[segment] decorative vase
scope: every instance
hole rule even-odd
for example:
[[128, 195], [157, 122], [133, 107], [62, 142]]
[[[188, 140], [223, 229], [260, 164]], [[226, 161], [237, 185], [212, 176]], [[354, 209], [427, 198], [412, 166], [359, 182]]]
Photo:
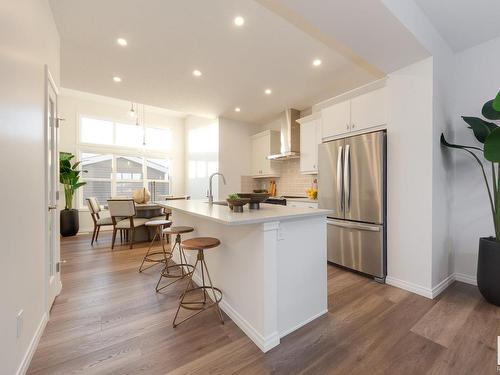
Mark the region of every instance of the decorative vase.
[[79, 229], [79, 213], [77, 209], [64, 209], [60, 211], [60, 234], [64, 237], [74, 236], [78, 233]]
[[140, 188], [142, 189], [135, 190], [133, 193], [133, 200], [138, 204], [142, 204], [146, 203], [150, 200], [151, 196], [151, 195], [148, 189], [144, 188]]
[[489, 302], [497, 306], [500, 306], [500, 242], [490, 236], [489, 238], [480, 238], [479, 245], [477, 279], [478, 287], [483, 297]]

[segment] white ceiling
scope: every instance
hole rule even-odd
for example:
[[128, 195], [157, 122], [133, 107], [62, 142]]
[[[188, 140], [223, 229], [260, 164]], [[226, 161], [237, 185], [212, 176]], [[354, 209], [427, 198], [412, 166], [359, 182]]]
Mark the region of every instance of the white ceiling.
[[[261, 122], [273, 117], [287, 107], [304, 109], [320, 101], [379, 78], [380, 74], [365, 62], [360, 63], [355, 54], [344, 54], [305, 32], [265, 7], [251, 0], [170, 0], [50, 0], [55, 19], [62, 40], [62, 87], [148, 104], [196, 115], [223, 116], [250, 122]], [[245, 17], [245, 24], [241, 29], [234, 26], [233, 19], [237, 14]], [[125, 49], [115, 43], [118, 37], [127, 38], [129, 45]], [[321, 58], [323, 63], [319, 68], [312, 68], [313, 58]], [[194, 69], [202, 70], [203, 76], [197, 79], [191, 74]], [[111, 81], [114, 75], [122, 76], [123, 82], [118, 84]], [[264, 88], [272, 87], [273, 95], [264, 96]], [[235, 114], [234, 107], [241, 107], [241, 112]]]
[[461, 51], [500, 36], [500, 1], [496, 0], [414, 0], [423, 11], [441, 35], [455, 52]]
[[339, 49], [338, 45], [347, 46], [367, 63], [378, 68], [385, 73], [389, 73], [423, 59], [430, 55], [410, 31], [406, 28], [380, 0], [255, 0], [272, 10], [333, 48]]

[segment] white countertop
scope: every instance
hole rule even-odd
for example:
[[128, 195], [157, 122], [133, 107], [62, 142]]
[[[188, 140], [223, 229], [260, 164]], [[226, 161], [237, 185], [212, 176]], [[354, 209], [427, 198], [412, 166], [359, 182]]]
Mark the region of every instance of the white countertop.
[[228, 206], [218, 205], [214, 204], [210, 206], [206, 201], [200, 200], [179, 200], [177, 201], [164, 201], [154, 202], [161, 206], [174, 210], [178, 210], [196, 216], [201, 217], [227, 225], [237, 225], [263, 223], [273, 221], [288, 220], [296, 218], [300, 218], [320, 216], [326, 216], [333, 212], [329, 210], [298, 207], [292, 207], [268, 204], [261, 204], [259, 210], [249, 210], [248, 205], [244, 206], [244, 212], [240, 213], [236, 213], [230, 210]]

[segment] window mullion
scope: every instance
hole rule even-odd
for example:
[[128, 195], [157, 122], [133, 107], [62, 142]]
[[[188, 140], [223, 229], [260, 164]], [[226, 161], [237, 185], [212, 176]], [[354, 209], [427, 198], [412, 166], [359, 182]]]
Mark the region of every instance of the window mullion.
[[116, 154], [112, 154], [112, 164], [111, 183], [111, 193], [112, 197], [116, 197], [117, 195], [116, 177], [117, 171]]

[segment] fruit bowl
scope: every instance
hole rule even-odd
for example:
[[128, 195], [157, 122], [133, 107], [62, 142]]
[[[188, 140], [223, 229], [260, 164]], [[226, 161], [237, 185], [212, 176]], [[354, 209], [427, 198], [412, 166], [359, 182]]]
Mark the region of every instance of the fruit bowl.
[[270, 194], [268, 193], [238, 193], [239, 198], [248, 198], [250, 202], [249, 203], [249, 208], [252, 209], [259, 209], [262, 202], [269, 198]]
[[229, 203], [228, 204], [230, 209], [234, 212], [243, 212], [243, 206], [250, 202], [250, 198], [229, 198], [225, 200]]

